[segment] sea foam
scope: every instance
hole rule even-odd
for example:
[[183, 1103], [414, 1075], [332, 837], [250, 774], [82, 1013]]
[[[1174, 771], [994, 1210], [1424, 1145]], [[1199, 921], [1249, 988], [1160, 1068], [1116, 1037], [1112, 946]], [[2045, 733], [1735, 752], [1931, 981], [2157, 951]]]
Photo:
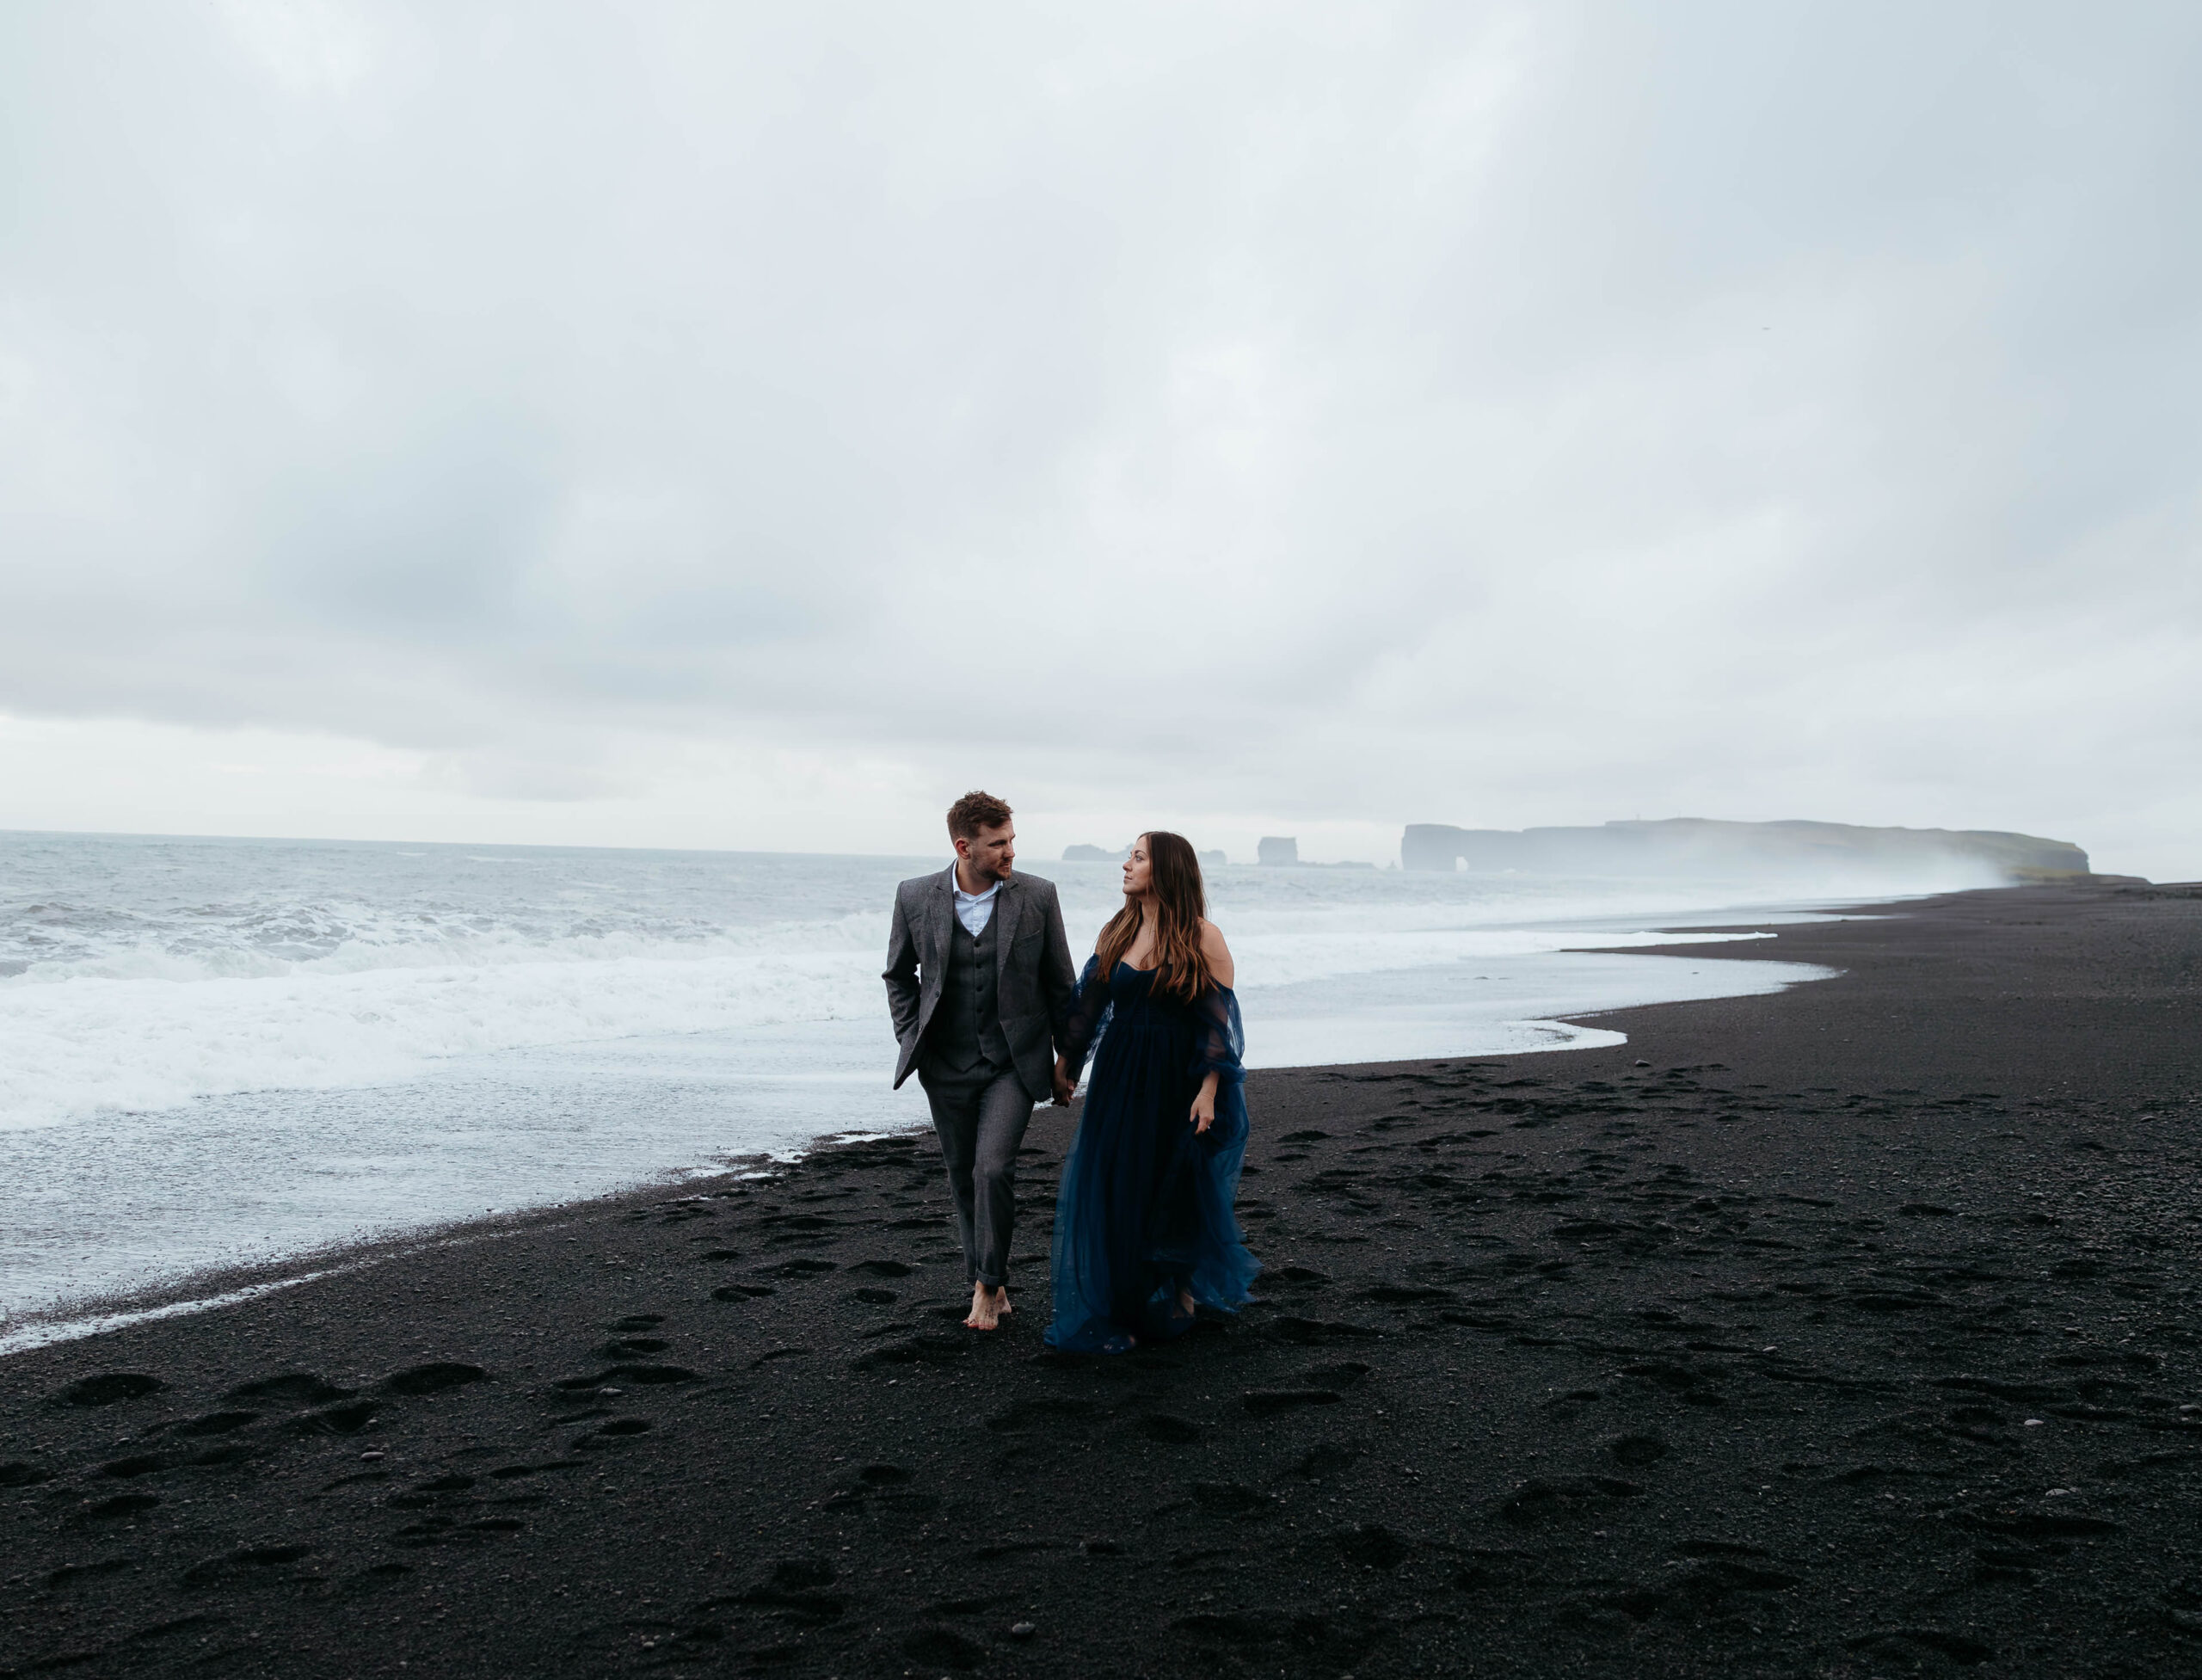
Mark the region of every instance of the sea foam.
[[[218, 1268], [318, 1252], [345, 1242], [680, 1177], [844, 1131], [923, 1124], [923, 1093], [889, 1089], [895, 1052], [881, 977], [896, 881], [945, 865], [932, 860], [0, 836], [0, 1323]], [[1775, 989], [1818, 973], [1784, 963], [1611, 954], [1731, 936], [1658, 930], [1753, 895], [1748, 888], [1239, 867], [1210, 877], [1211, 914], [1233, 944], [1254, 1067], [1530, 1051], [1617, 1039], [1583, 1013], [1628, 1004]], [[1123, 901], [1115, 868], [1050, 864], [1076, 957]]]
[[[386, 1086], [450, 1057], [667, 1034], [754, 1032], [772, 1027], [884, 1016], [881, 963], [889, 926], [885, 915], [752, 930], [724, 942], [634, 955], [587, 949], [463, 953], [450, 947], [376, 950], [374, 958], [243, 978], [225, 975], [118, 977], [81, 972], [0, 987], [0, 1128], [48, 1126], [106, 1111], [152, 1111], [229, 1092]], [[1627, 931], [1374, 929], [1365, 925], [1242, 933], [1236, 958], [1246, 980], [1270, 987], [1564, 950], [1731, 938]], [[177, 958], [153, 952], [150, 963], [174, 964]]]
[[[50, 1127], [119, 1111], [151, 1112], [237, 1093], [385, 1086], [467, 1056], [689, 1033], [760, 1043], [788, 1026], [884, 1018], [880, 974], [895, 880], [941, 863], [912, 859], [265, 842], [0, 834], [10, 898], [0, 903], [0, 1129]], [[1735, 896], [1733, 887], [1245, 867], [1212, 872], [1211, 913], [1233, 942], [1242, 988], [1304, 987], [1369, 973], [1430, 969], [1596, 945], [1640, 945], [1695, 938], [1652, 932], [1654, 919]], [[1123, 899], [1114, 867], [1066, 864], [1043, 866], [1058, 884], [1073, 950], [1081, 956]]]

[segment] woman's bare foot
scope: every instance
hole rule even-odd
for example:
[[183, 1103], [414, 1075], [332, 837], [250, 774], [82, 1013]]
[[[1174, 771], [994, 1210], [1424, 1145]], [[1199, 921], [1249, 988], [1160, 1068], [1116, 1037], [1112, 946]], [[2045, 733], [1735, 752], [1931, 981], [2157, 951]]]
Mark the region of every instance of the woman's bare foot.
[[992, 1331], [998, 1327], [1000, 1316], [1007, 1310], [1006, 1290], [997, 1289], [981, 1282], [975, 1283], [970, 1312], [963, 1321], [967, 1326], [977, 1330]]
[[1196, 1303], [1190, 1290], [1181, 1289], [1178, 1298], [1180, 1308], [1186, 1317], [1190, 1318], [1196, 1315]]

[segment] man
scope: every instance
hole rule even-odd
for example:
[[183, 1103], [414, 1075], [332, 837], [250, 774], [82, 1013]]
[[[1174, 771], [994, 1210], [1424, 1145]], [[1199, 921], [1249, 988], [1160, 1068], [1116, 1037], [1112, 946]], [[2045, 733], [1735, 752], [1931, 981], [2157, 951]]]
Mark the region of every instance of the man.
[[900, 1049], [895, 1082], [897, 1089], [914, 1069], [926, 1090], [942, 1149], [972, 1292], [968, 1326], [991, 1331], [1010, 1310], [1006, 1289], [1009, 1248], [1013, 1228], [1016, 1156], [1035, 1104], [1044, 1094], [1066, 1101], [1053, 1074], [1075, 993], [1076, 978], [1055, 887], [1046, 880], [1013, 875], [1015, 838], [1010, 806], [990, 795], [974, 791], [956, 802], [946, 816], [956, 860], [947, 871], [902, 882], [897, 889], [884, 981]]

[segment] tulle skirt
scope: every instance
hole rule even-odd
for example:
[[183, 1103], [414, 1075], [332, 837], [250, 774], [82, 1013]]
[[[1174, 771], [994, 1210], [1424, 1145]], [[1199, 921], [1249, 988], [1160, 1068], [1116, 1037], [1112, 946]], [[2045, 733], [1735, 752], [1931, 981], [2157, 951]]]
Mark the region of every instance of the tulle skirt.
[[1052, 1242], [1053, 1320], [1044, 1338], [1050, 1346], [1071, 1351], [1110, 1352], [1180, 1334], [1193, 1322], [1180, 1294], [1213, 1308], [1233, 1312], [1246, 1302], [1260, 1265], [1246, 1249], [1233, 1209], [1249, 1131], [1242, 1087], [1236, 1079], [1218, 1086], [1215, 1123], [1206, 1134], [1196, 1133], [1189, 1115], [1201, 1081], [1191, 1074], [1196, 1039], [1183, 1012], [1160, 1006], [1119, 1006], [1098, 1049], [1079, 1128], [1062, 1173]]

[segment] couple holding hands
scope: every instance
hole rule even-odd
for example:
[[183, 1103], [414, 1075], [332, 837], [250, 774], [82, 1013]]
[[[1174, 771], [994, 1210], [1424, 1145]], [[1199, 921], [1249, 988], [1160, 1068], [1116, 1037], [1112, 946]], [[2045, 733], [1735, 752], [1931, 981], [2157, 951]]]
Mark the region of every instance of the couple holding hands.
[[1206, 915], [1198, 858], [1184, 837], [1159, 831], [1141, 834], [1123, 866], [1124, 907], [1104, 926], [1081, 975], [1075, 973], [1054, 884], [1016, 873], [1012, 808], [990, 794], [969, 792], [947, 813], [956, 860], [948, 870], [901, 883], [897, 891], [884, 982], [900, 1049], [895, 1086], [915, 1072], [926, 1091], [944, 1156], [973, 1297], [967, 1326], [990, 1331], [1012, 1310], [1006, 1289], [1018, 1148], [1037, 1100], [1068, 1105], [1090, 1055], [1093, 1065], [1079, 1125], [1061, 1172], [1051, 1250], [1053, 1317], [1044, 1339], [1065, 1351], [1117, 1352], [1184, 1332], [1201, 1304], [1231, 1312], [1244, 1303], [1260, 1264], [1246, 1251], [1232, 1208], [1248, 1137], [1241, 1059], [1244, 1040], [1229, 950]]

